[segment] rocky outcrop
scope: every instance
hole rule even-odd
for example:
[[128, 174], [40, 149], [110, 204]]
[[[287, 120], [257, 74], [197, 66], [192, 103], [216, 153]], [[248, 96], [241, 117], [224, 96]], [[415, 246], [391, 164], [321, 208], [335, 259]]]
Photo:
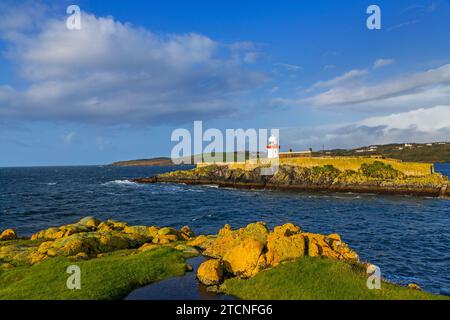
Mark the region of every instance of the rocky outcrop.
[[0, 241], [14, 240], [18, 238], [17, 237], [15, 230], [11, 229], [5, 229], [0, 235]]
[[[90, 258], [100, 257], [106, 253], [118, 250], [129, 249], [137, 249], [140, 253], [163, 246], [171, 246], [178, 250], [193, 254], [199, 254], [193, 246], [185, 246], [186, 242], [194, 240], [195, 235], [187, 225], [179, 230], [168, 227], [161, 228], [154, 226], [130, 226], [126, 223], [112, 220], [101, 221], [93, 217], [86, 217], [76, 223], [55, 227], [40, 231], [32, 235], [30, 239], [16, 243], [12, 241], [6, 245], [0, 246], [0, 263], [10, 263], [14, 265], [22, 265], [27, 264], [32, 265], [53, 257], [60, 256], [71, 257], [76, 260], [82, 260]], [[7, 229], [0, 236], [0, 240], [14, 240], [18, 238], [12, 229]]]
[[281, 165], [273, 175], [261, 175], [262, 166], [251, 170], [231, 169], [226, 165], [214, 165], [188, 170], [183, 170], [161, 174], [150, 178], [141, 178], [132, 180], [138, 183], [152, 183], [161, 182], [195, 184], [201, 185], [214, 184], [223, 187], [309, 191], [355, 192], [420, 195], [427, 196], [439, 196], [447, 193], [447, 187], [443, 192], [443, 188], [448, 182], [448, 178], [434, 173], [427, 176], [407, 176], [389, 166], [382, 163], [375, 162], [371, 164], [363, 164], [358, 171], [347, 170], [342, 172], [330, 165], [310, 168], [290, 165]]
[[[264, 222], [257, 222], [237, 230], [232, 230], [229, 225], [225, 225], [219, 232], [216, 239], [208, 243], [204, 248], [203, 254], [212, 258], [206, 262], [210, 266], [215, 261], [215, 266], [220, 265], [223, 269], [226, 275], [247, 278], [254, 276], [261, 271], [278, 265], [285, 262], [301, 258], [305, 256], [318, 257], [348, 261], [353, 263], [359, 261], [358, 254], [352, 250], [343, 242], [338, 234], [325, 235], [302, 232], [301, 228], [290, 223], [275, 227], [273, 231], [269, 231]], [[204, 275], [198, 275], [199, 280], [203, 282]], [[203, 283], [208, 285], [209, 281]], [[206, 242], [199, 242], [203, 245]]]

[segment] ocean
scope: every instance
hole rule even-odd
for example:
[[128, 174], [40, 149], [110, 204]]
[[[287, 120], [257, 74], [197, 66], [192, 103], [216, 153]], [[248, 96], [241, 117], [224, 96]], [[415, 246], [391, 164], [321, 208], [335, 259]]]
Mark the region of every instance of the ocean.
[[[450, 295], [450, 199], [443, 199], [407, 196], [393, 196], [368, 194], [304, 193], [274, 191], [221, 189], [214, 186], [200, 186], [165, 184], [138, 185], [127, 180], [132, 178], [148, 176], [176, 169], [180, 167], [130, 167], [84, 166], [80, 167], [52, 167], [0, 168], [0, 230], [13, 227], [21, 236], [28, 236], [41, 229], [75, 222], [85, 216], [94, 216], [101, 219], [114, 219], [128, 222], [133, 225], [150, 225], [180, 227], [188, 225], [198, 234], [216, 233], [227, 222], [235, 229], [256, 221], [265, 221], [270, 228], [290, 221], [298, 225], [305, 231], [326, 234], [339, 233], [344, 241], [357, 251], [361, 258], [380, 267], [382, 277], [401, 284], [418, 283], [426, 291]], [[450, 176], [450, 164], [436, 164], [436, 170]]]

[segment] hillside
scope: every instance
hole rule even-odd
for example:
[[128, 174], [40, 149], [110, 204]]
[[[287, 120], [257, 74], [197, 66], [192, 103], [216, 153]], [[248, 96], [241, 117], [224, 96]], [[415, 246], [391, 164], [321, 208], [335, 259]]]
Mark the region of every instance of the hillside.
[[167, 157], [156, 157], [158, 158], [142, 159], [124, 161], [120, 161], [109, 164], [112, 166], [169, 166], [174, 165], [171, 159]]
[[350, 150], [338, 149], [328, 150], [312, 153], [316, 156], [322, 155], [339, 156], [363, 156], [380, 155], [389, 158], [399, 159], [403, 161], [426, 162], [450, 162], [450, 142], [436, 142], [434, 143], [428, 143], [418, 144], [420, 143], [401, 144], [374, 145]]
[[[313, 152], [313, 156], [378, 156], [380, 155], [387, 158], [399, 159], [403, 161], [422, 162], [450, 162], [450, 142], [437, 142], [433, 143], [428, 143], [396, 144], [374, 145], [352, 149], [336, 149]], [[166, 166], [177, 165], [168, 157], [158, 157], [156, 158], [132, 160], [115, 162], [109, 165], [116, 166]], [[226, 157], [226, 153], [218, 153], [214, 155], [218, 161], [225, 161]], [[203, 160], [206, 162], [212, 161], [210, 155], [203, 155]], [[244, 154], [245, 159], [249, 158], [250, 153], [247, 150]], [[236, 151], [234, 154], [234, 161], [238, 160]], [[252, 157], [258, 157], [258, 154], [252, 152]], [[188, 163], [190, 158], [186, 158], [184, 163]], [[193, 156], [190, 160], [193, 162]]]

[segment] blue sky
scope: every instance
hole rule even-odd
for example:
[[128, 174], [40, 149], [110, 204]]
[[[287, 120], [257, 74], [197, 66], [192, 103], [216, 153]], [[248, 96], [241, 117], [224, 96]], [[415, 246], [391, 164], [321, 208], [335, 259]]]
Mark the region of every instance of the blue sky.
[[[101, 164], [119, 160], [169, 155], [174, 144], [169, 138], [175, 128], [191, 128], [194, 120], [203, 120], [205, 128], [281, 128], [281, 145], [295, 149], [318, 148], [352, 147], [378, 143], [450, 140], [450, 5], [447, 1], [120, 1], [2, 1], [0, 7], [0, 166]], [[65, 29], [66, 7], [70, 4], [78, 4], [83, 12], [81, 30], [72, 31]], [[371, 3], [381, 7], [382, 30], [368, 30], [366, 9]]]

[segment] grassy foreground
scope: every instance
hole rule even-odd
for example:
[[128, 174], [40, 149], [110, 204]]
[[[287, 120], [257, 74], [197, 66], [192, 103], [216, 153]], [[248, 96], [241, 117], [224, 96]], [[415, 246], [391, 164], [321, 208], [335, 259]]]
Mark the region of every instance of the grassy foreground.
[[[147, 284], [170, 277], [183, 275], [185, 271], [185, 262], [186, 254], [176, 250], [162, 247], [151, 251], [139, 253], [135, 250], [122, 250], [111, 253], [104, 257], [85, 261], [72, 261], [66, 257], [56, 257], [30, 267], [29, 266], [17, 267], [13, 269], [0, 271], [0, 299], [39, 299], [44, 300], [67, 299], [119, 299], [124, 297], [134, 289]], [[67, 279], [70, 275], [66, 273], [67, 267], [71, 265], [78, 265], [81, 270], [81, 290], [69, 290], [66, 286]]]
[[366, 285], [367, 277], [359, 271], [354, 270], [351, 265], [346, 263], [327, 259], [305, 257], [294, 262], [286, 263], [274, 268], [261, 272], [252, 278], [245, 280], [234, 278], [225, 281], [221, 288], [226, 293], [243, 299], [266, 300], [346, 300], [411, 300], [450, 299], [449, 297], [435, 295], [383, 282], [380, 290], [369, 290]]

